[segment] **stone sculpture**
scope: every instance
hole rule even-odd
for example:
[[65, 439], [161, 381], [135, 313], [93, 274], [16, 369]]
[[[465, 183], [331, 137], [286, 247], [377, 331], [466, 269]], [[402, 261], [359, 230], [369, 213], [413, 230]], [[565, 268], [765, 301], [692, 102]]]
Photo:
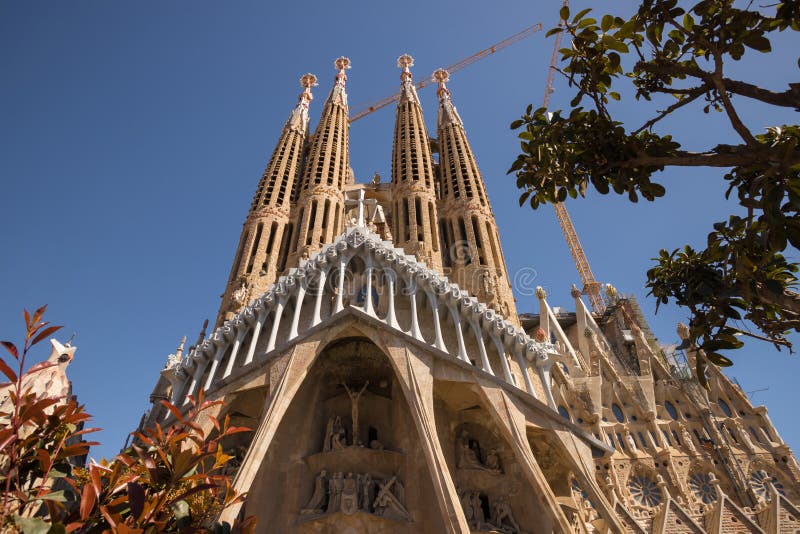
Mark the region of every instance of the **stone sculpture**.
[[396, 476], [394, 476], [383, 484], [379, 483], [380, 488], [373, 504], [375, 515], [387, 517], [391, 519], [409, 521], [410, 517], [408, 512], [398, 498], [392, 491], [394, 485], [398, 485], [397, 492], [402, 493], [401, 486]]
[[341, 498], [341, 511], [346, 514], [349, 515], [356, 513], [359, 508], [359, 499], [358, 482], [351, 471], [343, 480]]
[[324, 511], [327, 498], [327, 472], [323, 469], [315, 479], [314, 491], [311, 498], [304, 508], [301, 510], [301, 514], [320, 514]]
[[346, 384], [342, 384], [351, 400], [351, 414], [353, 427], [352, 438], [352, 445], [357, 446], [361, 445], [358, 427], [359, 412], [358, 403], [361, 396], [367, 388], [369, 381], [366, 381], [360, 390], [356, 393], [350, 390]]
[[360, 512], [369, 513], [398, 521], [411, 521], [411, 517], [404, 505], [404, 486], [396, 475], [388, 479], [376, 478], [369, 473], [361, 474], [350, 472], [345, 475], [341, 471], [328, 476], [327, 470], [322, 470], [315, 479], [313, 494], [307, 504], [299, 511], [302, 516], [315, 516], [339, 512], [350, 515]]
[[329, 418], [326, 429], [325, 439], [323, 445], [323, 452], [328, 452], [340, 450], [346, 447], [346, 432], [339, 416]]
[[516, 534], [520, 532], [520, 528], [513, 515], [509, 504], [505, 497], [501, 496], [494, 502], [492, 519], [495, 527], [502, 531]]
[[496, 449], [490, 449], [486, 456], [486, 467], [487, 469], [498, 473], [502, 472], [499, 455]]

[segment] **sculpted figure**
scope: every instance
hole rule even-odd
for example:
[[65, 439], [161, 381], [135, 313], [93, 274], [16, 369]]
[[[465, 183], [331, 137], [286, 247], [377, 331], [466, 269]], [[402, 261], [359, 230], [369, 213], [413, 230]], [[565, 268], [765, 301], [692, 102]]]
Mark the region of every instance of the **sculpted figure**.
[[469, 433], [464, 429], [461, 433], [458, 444], [458, 458], [457, 467], [464, 469], [484, 469], [484, 466], [481, 462], [477, 452], [470, 446]]
[[630, 432], [626, 432], [625, 435], [625, 439], [627, 447], [629, 448], [629, 452], [632, 454], [636, 454], [636, 450], [637, 450], [636, 444], [632, 435]]
[[690, 433], [685, 425], [681, 425], [681, 439], [686, 450], [691, 454], [696, 454], [697, 452], [695, 447]]
[[408, 520], [409, 516], [408, 512], [398, 498], [393, 492], [393, 487], [398, 481], [395, 475], [384, 484], [381, 484], [377, 495], [373, 504], [375, 515], [384, 516], [399, 520]]
[[467, 491], [461, 492], [460, 500], [466, 519], [469, 525], [474, 528], [475, 527], [474, 520], [474, 513], [472, 507], [471, 497], [471, 493]]
[[486, 468], [492, 471], [499, 473], [502, 471], [499, 456], [496, 449], [490, 449], [486, 456]]
[[304, 508], [301, 510], [301, 514], [319, 514], [324, 512], [327, 496], [327, 472], [323, 469], [316, 478], [315, 481], [314, 490], [311, 498]]
[[246, 282], [243, 280], [240, 287], [235, 290], [232, 295], [235, 303], [241, 306], [245, 305], [247, 300], [247, 296], [248, 288]]
[[350, 390], [346, 384], [342, 384], [351, 400], [351, 414], [353, 426], [352, 441], [352, 445], [357, 446], [362, 444], [359, 437], [359, 411], [358, 404], [360, 397], [366, 389], [369, 383], [367, 380], [360, 390], [356, 393]]
[[496, 526], [505, 532], [516, 534], [520, 532], [520, 528], [513, 515], [509, 504], [505, 497], [501, 496], [495, 502], [493, 508], [493, 521]]
[[361, 478], [361, 509], [366, 512], [370, 513], [372, 510], [371, 506], [373, 499], [373, 487], [374, 483], [369, 472]]
[[351, 471], [349, 472], [342, 482], [341, 504], [341, 511], [346, 514], [350, 515], [358, 511], [359, 492], [358, 491], [358, 482]]
[[341, 496], [343, 488], [343, 474], [340, 472], [336, 472], [329, 480], [329, 490], [327, 512], [330, 513], [339, 511], [341, 506]]
[[749, 452], [755, 452], [755, 447], [749, 435], [745, 430], [742, 425], [738, 420], [734, 420], [733, 423], [738, 434], [744, 446]]
[[470, 496], [470, 501], [472, 509], [475, 526], [478, 530], [485, 528], [486, 524], [486, 520], [484, 512], [482, 507], [482, 503], [478, 492], [472, 492]]
[[331, 445], [330, 450], [340, 450], [346, 447], [346, 432], [343, 425], [341, 421], [341, 417], [337, 416], [334, 420], [332, 428]]

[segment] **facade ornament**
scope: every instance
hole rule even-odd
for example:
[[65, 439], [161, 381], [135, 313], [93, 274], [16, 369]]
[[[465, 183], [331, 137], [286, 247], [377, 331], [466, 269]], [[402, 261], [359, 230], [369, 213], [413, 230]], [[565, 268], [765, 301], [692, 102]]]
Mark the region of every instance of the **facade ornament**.
[[689, 432], [685, 424], [680, 423], [681, 440], [685, 449], [686, 449], [688, 453], [692, 455], [696, 455], [697, 451], [694, 445], [691, 434]]
[[234, 302], [239, 306], [244, 306], [247, 302], [247, 297], [248, 289], [246, 281], [242, 280], [240, 287], [235, 290], [232, 295]]
[[323, 444], [323, 452], [328, 452], [340, 450], [346, 447], [346, 432], [342, 423], [340, 415], [335, 417], [330, 417], [327, 423], [324, 443]]
[[395, 475], [385, 483], [378, 483], [379, 489], [373, 504], [374, 511], [375, 515], [382, 516], [401, 521], [410, 521], [410, 515], [400, 500], [393, 492], [398, 492], [401, 496], [403, 493], [402, 485]]
[[571, 296], [575, 299], [579, 299], [580, 298], [582, 294], [581, 290], [577, 288], [577, 286], [573, 284], [570, 291]]
[[301, 511], [301, 514], [320, 514], [324, 512], [327, 499], [327, 491], [328, 485], [327, 472], [323, 469], [315, 479], [314, 490], [311, 498], [306, 505]]
[[546, 292], [542, 286], [537, 286], [535, 291], [536, 295], [539, 300], [543, 300], [547, 297], [547, 293]]
[[359, 409], [358, 404], [361, 396], [367, 388], [369, 381], [366, 381], [360, 390], [356, 393], [350, 390], [346, 384], [342, 383], [342, 384], [351, 400], [351, 415], [353, 427], [352, 434], [352, 445], [357, 446], [361, 446], [362, 444], [359, 435]]

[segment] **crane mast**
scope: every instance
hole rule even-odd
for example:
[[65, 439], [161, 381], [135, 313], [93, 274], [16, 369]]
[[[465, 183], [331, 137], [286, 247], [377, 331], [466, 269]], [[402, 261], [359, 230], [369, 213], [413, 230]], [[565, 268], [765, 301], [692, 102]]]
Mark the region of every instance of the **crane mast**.
[[[605, 304], [600, 291], [600, 283], [596, 281], [587, 258], [566, 207], [562, 202], [555, 202], [553, 206], [558, 221], [565, 238], [583, 286], [582, 291], [588, 296], [593, 312], [603, 314], [605, 310]], [[563, 32], [556, 33], [543, 100], [543, 107], [547, 107], [553, 88], [554, 75]], [[569, 0], [563, 0], [562, 5], [567, 6]]]

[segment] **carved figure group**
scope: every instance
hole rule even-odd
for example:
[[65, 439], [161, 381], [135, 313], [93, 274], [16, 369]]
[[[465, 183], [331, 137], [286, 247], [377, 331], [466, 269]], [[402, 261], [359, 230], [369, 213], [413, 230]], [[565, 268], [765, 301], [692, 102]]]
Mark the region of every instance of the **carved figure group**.
[[485, 458], [485, 463], [481, 461], [480, 452], [480, 447], [477, 441], [470, 438], [469, 433], [463, 429], [459, 436], [457, 446], [457, 467], [464, 469], [478, 469], [498, 473], [502, 472], [499, 455], [496, 449], [490, 449]]
[[313, 493], [306, 505], [299, 511], [303, 515], [319, 515], [340, 512], [349, 515], [359, 512], [369, 513], [400, 521], [411, 521], [410, 515], [404, 505], [404, 487], [396, 475], [388, 479], [375, 478], [370, 474], [361, 474], [337, 472], [329, 476], [327, 470], [322, 470], [315, 478]]
[[341, 417], [338, 416], [329, 418], [326, 428], [326, 432], [323, 447], [323, 452], [329, 452], [343, 449], [347, 446], [346, 437], [346, 432], [341, 420]]
[[495, 531], [507, 534], [523, 534], [512, 512], [510, 505], [503, 495], [490, 502], [487, 496], [477, 491], [465, 490], [460, 493], [460, 501], [468, 523], [472, 530], [481, 531]]

